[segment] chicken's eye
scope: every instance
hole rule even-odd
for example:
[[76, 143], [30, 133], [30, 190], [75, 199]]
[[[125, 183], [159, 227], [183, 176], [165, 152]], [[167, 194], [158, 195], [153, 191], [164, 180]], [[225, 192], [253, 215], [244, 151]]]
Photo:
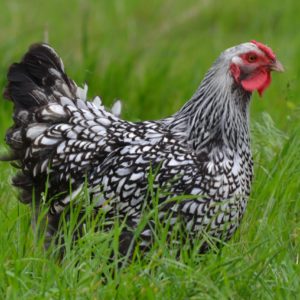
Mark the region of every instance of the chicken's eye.
[[252, 63], [256, 61], [257, 59], [257, 55], [255, 54], [249, 54], [247, 60], [248, 58], [248, 62]]

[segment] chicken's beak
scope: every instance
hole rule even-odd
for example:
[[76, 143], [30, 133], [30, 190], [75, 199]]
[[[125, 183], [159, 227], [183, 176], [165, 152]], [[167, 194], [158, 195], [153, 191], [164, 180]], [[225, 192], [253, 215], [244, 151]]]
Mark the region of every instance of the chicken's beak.
[[273, 71], [280, 72], [284, 72], [285, 70], [283, 66], [280, 61], [276, 60], [275, 62], [270, 65], [270, 70]]

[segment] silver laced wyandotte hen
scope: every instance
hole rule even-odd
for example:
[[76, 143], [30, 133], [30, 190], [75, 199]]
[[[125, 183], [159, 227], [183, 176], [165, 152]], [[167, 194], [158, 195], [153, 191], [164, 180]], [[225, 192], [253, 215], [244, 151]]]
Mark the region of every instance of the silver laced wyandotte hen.
[[[249, 127], [249, 106], [252, 93], [256, 90], [261, 95], [271, 82], [271, 71], [283, 71], [283, 67], [269, 47], [256, 41], [250, 41], [225, 50], [208, 71], [199, 87], [191, 98], [179, 111], [164, 119], [153, 121], [135, 122], [125, 121], [112, 111], [106, 110], [98, 96], [88, 102], [86, 98], [87, 87], [81, 88], [66, 75], [62, 61], [53, 48], [46, 44], [33, 44], [20, 63], [14, 63], [8, 70], [8, 83], [3, 96], [14, 103], [13, 126], [7, 131], [6, 142], [12, 151], [8, 159], [21, 170], [13, 179], [13, 184], [22, 190], [20, 200], [24, 203], [31, 204], [34, 215], [41, 203], [49, 204], [46, 218], [46, 245], [53, 241], [60, 229], [61, 220], [71, 206], [80, 205], [82, 211], [86, 206], [77, 199], [83, 190], [88, 191], [90, 204], [94, 215], [105, 213], [105, 220], [123, 220], [125, 225], [119, 239], [120, 253], [127, 253], [133, 240], [135, 230], [140, 224], [147, 207], [152, 209], [155, 202], [160, 224], [167, 224], [169, 234], [178, 223], [189, 241], [204, 238], [198, 252], [206, 252], [210, 247], [210, 240], [228, 241], [239, 226], [247, 205], [253, 173], [253, 164], [250, 146]], [[147, 249], [154, 240], [155, 225], [151, 217], [139, 233], [139, 247]], [[156, 202], [149, 191], [150, 184], [152, 191], [157, 191]]]

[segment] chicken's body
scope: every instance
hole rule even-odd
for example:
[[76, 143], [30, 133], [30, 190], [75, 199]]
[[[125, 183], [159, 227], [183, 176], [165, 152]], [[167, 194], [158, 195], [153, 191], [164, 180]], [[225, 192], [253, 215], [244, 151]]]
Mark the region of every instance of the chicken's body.
[[[106, 218], [118, 217], [126, 221], [130, 228], [134, 229], [140, 222], [145, 206], [152, 206], [149, 192], [149, 176], [151, 176], [151, 188], [158, 193], [159, 219], [163, 222], [168, 222], [170, 232], [174, 224], [180, 222], [188, 233], [194, 235], [205, 231], [209, 236], [224, 240], [228, 240], [237, 228], [244, 213], [250, 191], [252, 176], [252, 160], [250, 148], [248, 121], [248, 107], [252, 91], [245, 87], [239, 84], [234, 72], [229, 72], [231, 66], [228, 61], [240, 53], [247, 51], [259, 51], [264, 54], [265, 50], [254, 43], [246, 43], [229, 49], [223, 53], [206, 75], [202, 83], [190, 101], [178, 112], [172, 116], [163, 120], [134, 123], [123, 120], [104, 109], [98, 97], [92, 102], [86, 101], [86, 93], [65, 75], [62, 62], [52, 48], [46, 45], [34, 45], [19, 64], [12, 65], [8, 75], [9, 84], [4, 95], [15, 103], [14, 125], [7, 134], [7, 142], [13, 151], [13, 159], [19, 162], [22, 172], [14, 180], [15, 185], [23, 189], [22, 201], [30, 204], [32, 197], [32, 191], [34, 187], [36, 201], [40, 201], [47, 182], [47, 199], [52, 199], [49, 211], [49, 235], [54, 235], [61, 213], [68, 207], [78, 193], [86, 186], [95, 211], [106, 211]], [[140, 235], [145, 241], [145, 246], [151, 239], [152, 231], [146, 226]], [[179, 201], [168, 201], [180, 195]], [[125, 253], [129, 244], [124, 244], [126, 249], [120, 249]], [[203, 243], [202, 250], [207, 249], [207, 244]]]

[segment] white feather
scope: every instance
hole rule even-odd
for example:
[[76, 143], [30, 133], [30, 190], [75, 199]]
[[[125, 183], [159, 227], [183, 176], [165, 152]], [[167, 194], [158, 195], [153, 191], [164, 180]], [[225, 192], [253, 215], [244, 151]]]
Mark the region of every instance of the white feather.
[[66, 97], [64, 97], [64, 96], [60, 98], [60, 102], [62, 106], [70, 106], [75, 107], [75, 106], [74, 102], [70, 99]]
[[93, 102], [92, 102], [95, 106], [96, 108], [100, 109], [102, 105], [102, 101], [100, 97], [98, 96], [96, 96], [93, 100]]
[[96, 122], [104, 126], [108, 126], [111, 125], [111, 121], [106, 118], [100, 118], [96, 119]]
[[35, 123], [30, 125], [26, 133], [26, 137], [31, 140], [33, 140], [41, 134], [45, 132], [49, 127], [49, 125], [48, 124], [36, 123]]
[[43, 138], [42, 136], [40, 140], [39, 140], [42, 145], [47, 146], [51, 146], [57, 144], [59, 140], [54, 138], [49, 138], [45, 136], [43, 136]]
[[117, 100], [112, 106], [111, 110], [112, 114], [116, 116], [117, 117], [119, 117], [121, 113], [122, 108], [122, 104], [120, 100]]
[[142, 172], [138, 173], [133, 173], [130, 178], [130, 180], [135, 181], [143, 177], [144, 175], [144, 173]]
[[87, 93], [88, 89], [87, 83], [86, 85], [85, 83], [83, 88], [79, 87], [77, 87], [76, 93], [76, 97], [84, 101], [86, 101], [87, 97]]

